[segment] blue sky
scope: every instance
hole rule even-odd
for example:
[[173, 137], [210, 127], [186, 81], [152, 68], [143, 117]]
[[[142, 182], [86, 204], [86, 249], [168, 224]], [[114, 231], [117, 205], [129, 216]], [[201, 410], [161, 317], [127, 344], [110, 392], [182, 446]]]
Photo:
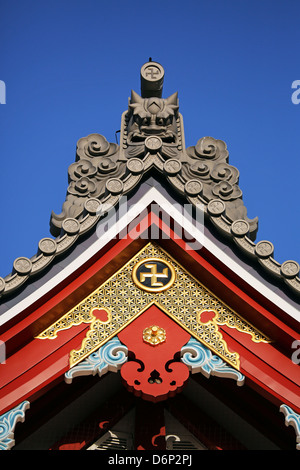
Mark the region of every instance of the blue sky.
[[164, 98], [178, 90], [180, 109], [184, 119], [186, 146], [195, 145], [200, 138], [208, 135], [226, 141], [229, 151], [229, 162], [240, 170], [240, 184], [249, 218], [259, 216], [259, 228], [257, 241], [267, 239], [275, 245], [275, 259], [280, 262], [290, 259], [300, 261], [299, 242], [300, 106], [292, 103], [292, 82], [300, 79], [299, 55], [300, 33], [300, 2], [296, 0], [270, 0], [142, 1], [60, 0], [0, 0], [0, 79], [6, 83], [6, 104], [0, 106], [1, 206], [0, 255], [0, 276], [6, 276], [11, 270], [14, 259], [20, 256], [32, 257], [36, 252], [39, 240], [48, 235], [51, 210], [59, 214], [66, 195], [68, 166], [75, 160], [76, 141], [93, 132], [103, 134], [110, 142], [115, 142], [115, 133], [120, 127], [121, 114], [127, 107], [131, 89], [140, 92], [140, 67], [151, 57], [165, 68]]

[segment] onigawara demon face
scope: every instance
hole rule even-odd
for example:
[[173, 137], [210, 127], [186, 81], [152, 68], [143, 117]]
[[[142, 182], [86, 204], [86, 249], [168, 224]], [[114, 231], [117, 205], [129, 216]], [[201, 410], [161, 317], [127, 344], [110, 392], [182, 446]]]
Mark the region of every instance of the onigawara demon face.
[[160, 137], [163, 142], [173, 144], [177, 144], [177, 129], [176, 120], [178, 116], [178, 96], [176, 92], [167, 99], [157, 98], [158, 97], [143, 98], [133, 91], [132, 90], [129, 106], [128, 138], [128, 143], [135, 143], [144, 141], [148, 136], [155, 135]]

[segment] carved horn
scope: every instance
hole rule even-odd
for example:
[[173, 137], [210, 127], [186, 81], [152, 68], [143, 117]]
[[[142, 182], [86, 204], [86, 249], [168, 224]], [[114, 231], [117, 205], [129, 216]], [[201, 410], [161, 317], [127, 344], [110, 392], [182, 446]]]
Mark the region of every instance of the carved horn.
[[130, 104], [143, 104], [143, 98], [139, 95], [133, 90], [131, 90], [131, 99]]
[[178, 92], [175, 92], [175, 93], [171, 95], [166, 99], [166, 103], [169, 105], [178, 106]]

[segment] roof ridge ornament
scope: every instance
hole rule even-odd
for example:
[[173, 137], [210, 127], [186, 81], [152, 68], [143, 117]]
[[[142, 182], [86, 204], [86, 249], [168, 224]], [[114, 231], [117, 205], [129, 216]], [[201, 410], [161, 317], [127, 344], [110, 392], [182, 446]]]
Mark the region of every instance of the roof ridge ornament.
[[[39, 272], [51, 263], [54, 258], [67, 250], [81, 234], [86, 234], [107, 212], [108, 207], [115, 208], [122, 196], [131, 192], [140, 182], [143, 176], [154, 168], [185, 200], [194, 206], [202, 205], [206, 216], [222, 235], [235, 242], [247, 256], [257, 261], [271, 274], [285, 282], [296, 294], [300, 294], [299, 264], [291, 259], [281, 264], [273, 259], [273, 246], [268, 240], [254, 244], [258, 228], [258, 218], [251, 219], [247, 218], [247, 210], [243, 202], [243, 195], [239, 185], [239, 170], [228, 163], [229, 153], [225, 142], [210, 136], [200, 138], [195, 146], [185, 147], [183, 119], [179, 111], [178, 92], [162, 99], [164, 70], [161, 65], [151, 59], [141, 67], [141, 96], [133, 90], [128, 101], [128, 109], [121, 116], [120, 145], [109, 143], [103, 135], [94, 133], [80, 139], [77, 143], [76, 160], [69, 166], [68, 173], [69, 184], [60, 215], [52, 212], [50, 220], [50, 232], [57, 240], [46, 238], [40, 241], [38, 254], [31, 258], [19, 258], [15, 260], [13, 272], [4, 279], [0, 277], [0, 297], [24, 284], [29, 277]], [[103, 212], [99, 211], [100, 206], [107, 208]]]
[[[79, 140], [77, 144], [76, 162], [69, 166], [69, 186], [61, 214], [52, 213], [50, 225], [52, 235], [59, 236], [63, 221], [67, 218], [79, 219], [83, 216], [85, 202], [90, 198], [96, 198], [100, 201], [110, 202], [115, 195], [113, 206], [117, 203], [120, 197], [135, 187], [147, 171], [155, 167], [170, 184], [192, 204], [204, 204], [206, 208], [211, 201], [218, 201], [219, 210], [232, 222], [239, 220], [245, 221], [244, 228], [251, 241], [255, 239], [258, 226], [258, 219], [248, 219], [247, 212], [242, 200], [242, 192], [238, 185], [239, 173], [236, 168], [228, 164], [228, 150], [225, 142], [211, 137], [203, 137], [193, 146], [185, 148], [183, 120], [179, 111], [178, 92], [166, 98], [161, 98], [164, 78], [164, 69], [160, 64], [151, 60], [141, 67], [141, 95], [132, 90], [128, 105], [128, 110], [122, 114], [120, 146], [108, 142], [101, 134], [92, 134]], [[215, 211], [218, 204], [210, 205], [210, 210]]]

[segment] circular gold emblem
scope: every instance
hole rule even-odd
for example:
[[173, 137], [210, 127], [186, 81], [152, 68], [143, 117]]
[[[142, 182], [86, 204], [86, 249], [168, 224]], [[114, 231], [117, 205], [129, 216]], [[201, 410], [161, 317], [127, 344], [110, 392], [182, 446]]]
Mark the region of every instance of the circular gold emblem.
[[161, 292], [170, 288], [173, 284], [175, 280], [175, 271], [172, 265], [168, 262], [159, 258], [150, 258], [142, 260], [135, 265], [132, 272], [132, 277], [134, 282], [139, 288], [148, 292]]
[[154, 325], [147, 328], [143, 331], [143, 337], [144, 341], [152, 345], [156, 345], [165, 341], [166, 339], [166, 333], [164, 329], [159, 327], [159, 326]]

